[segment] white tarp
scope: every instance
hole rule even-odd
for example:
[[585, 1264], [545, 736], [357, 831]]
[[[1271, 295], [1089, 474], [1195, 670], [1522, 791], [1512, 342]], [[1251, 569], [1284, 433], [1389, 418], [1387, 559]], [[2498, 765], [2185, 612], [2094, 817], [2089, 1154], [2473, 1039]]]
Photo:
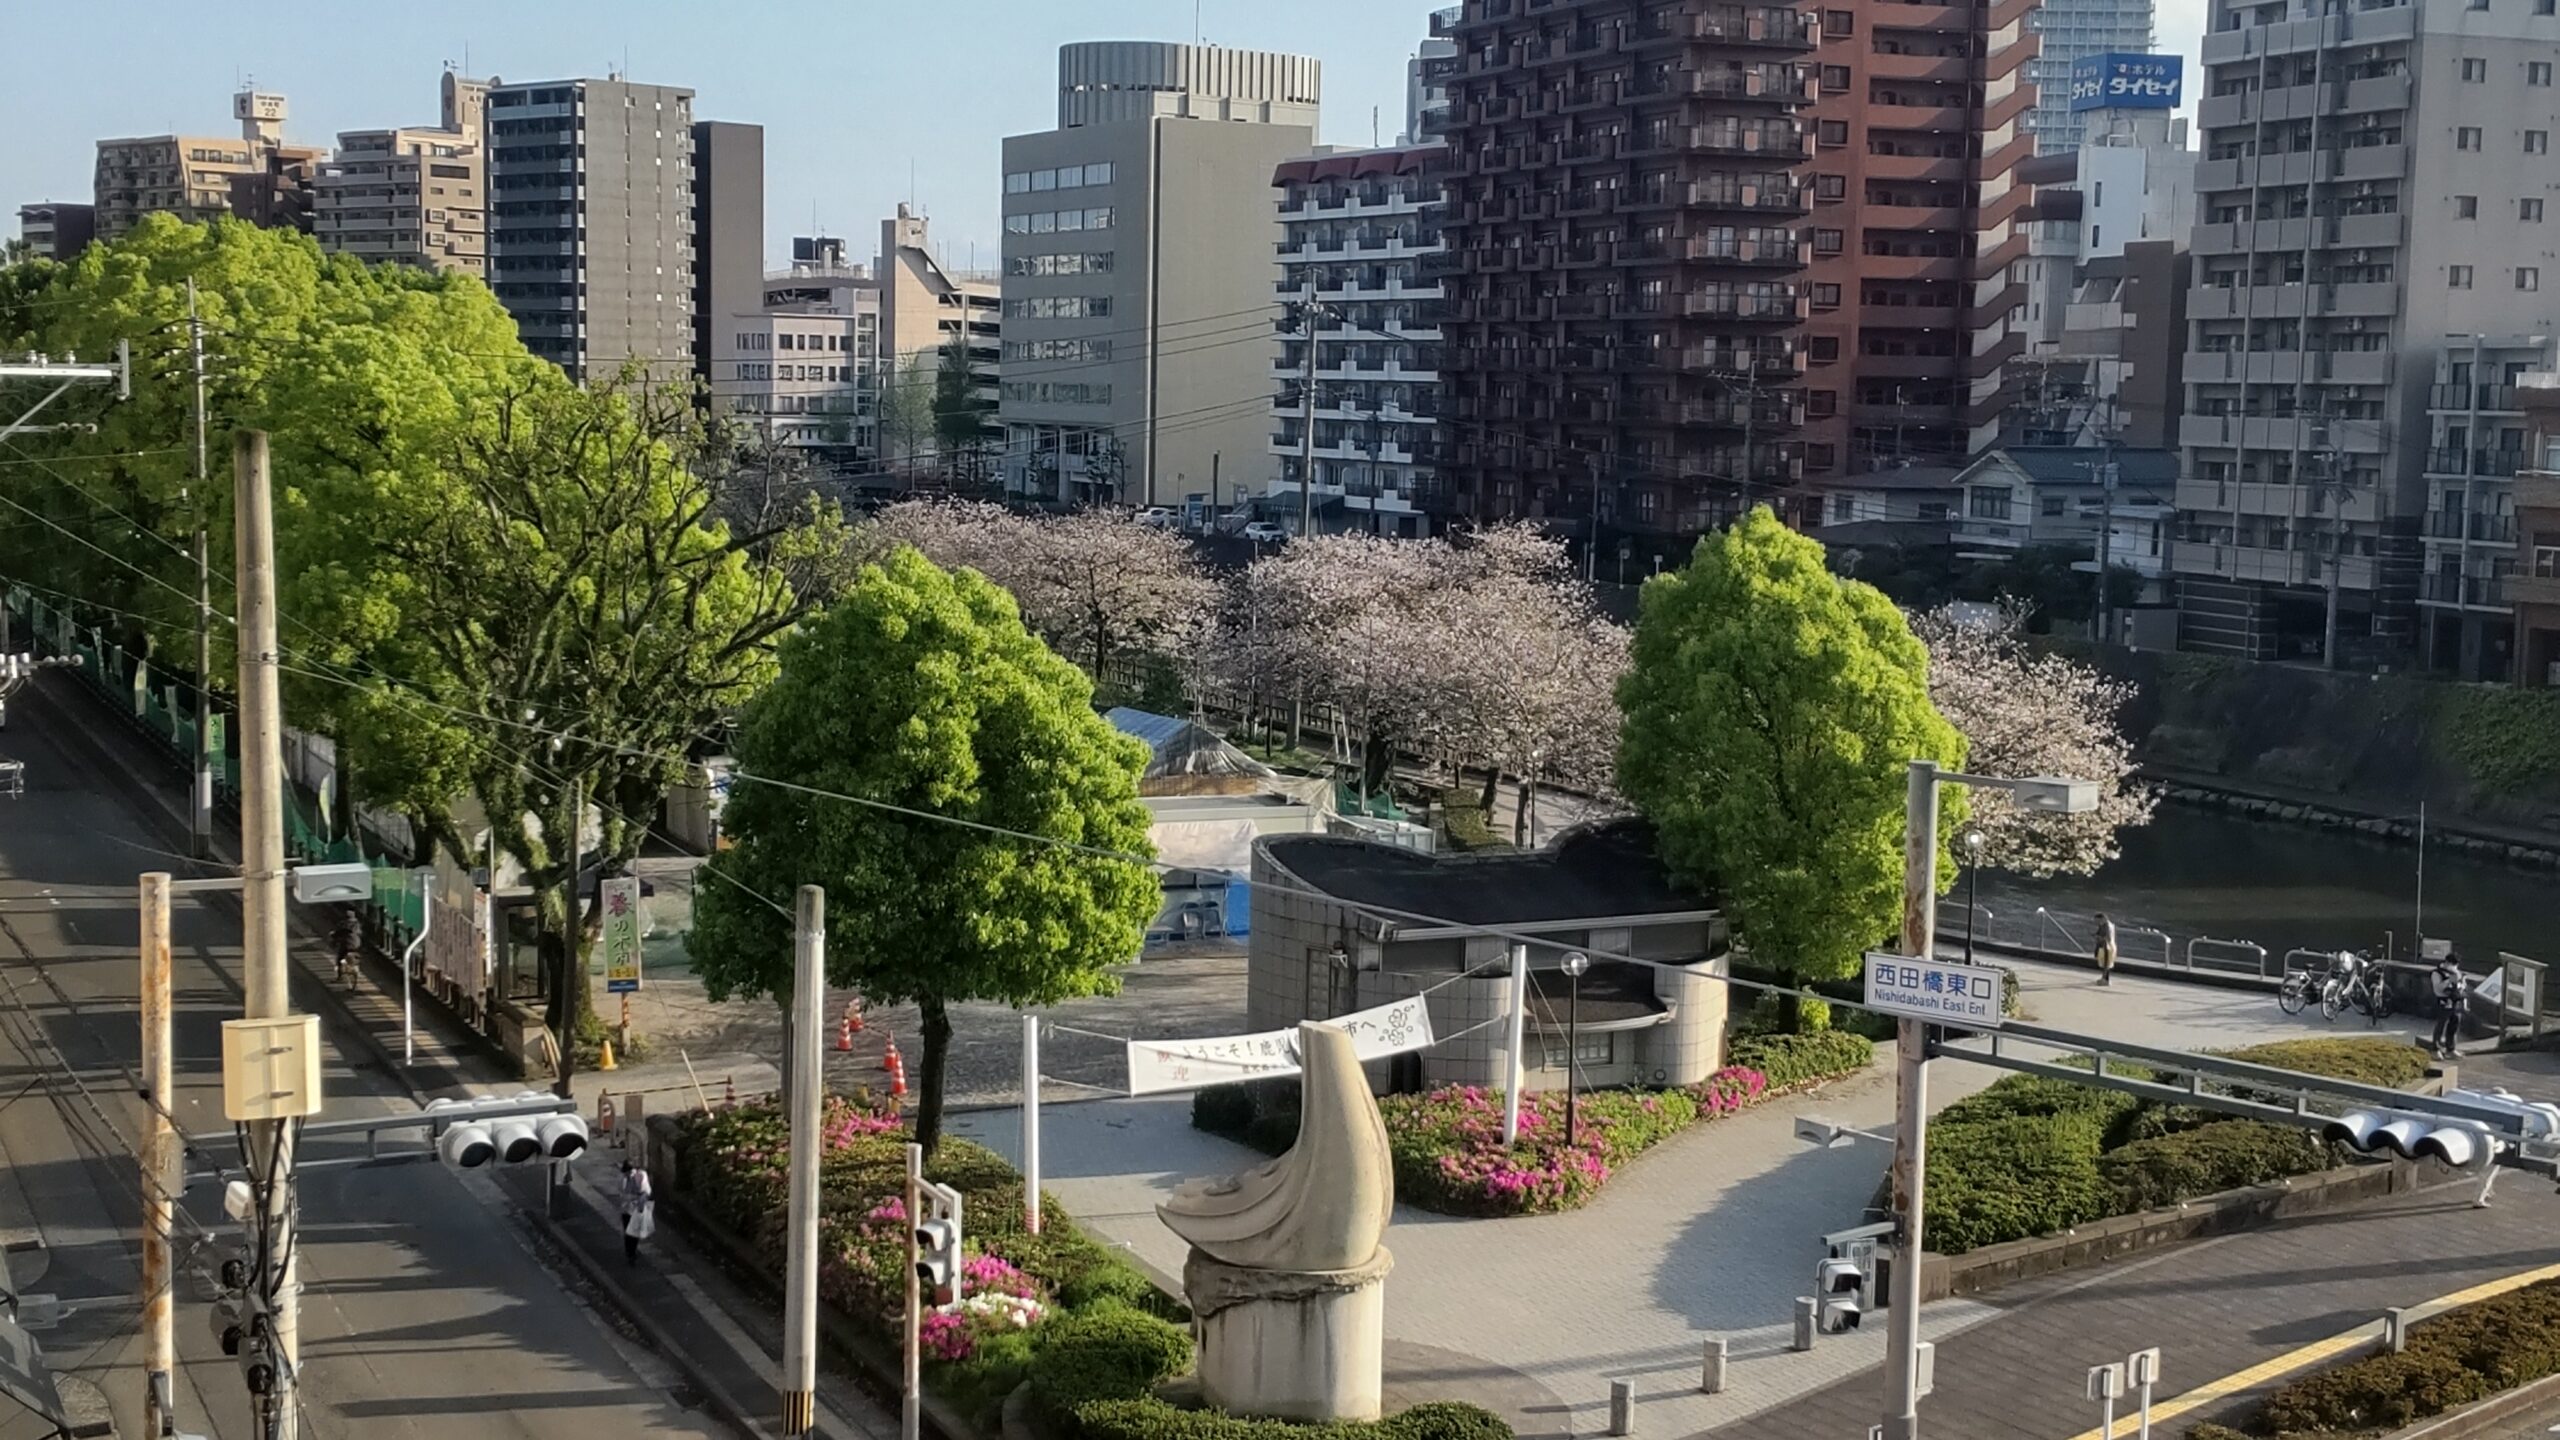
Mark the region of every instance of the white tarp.
[[1252, 846], [1258, 832], [1253, 819], [1159, 822], [1150, 827], [1150, 835], [1159, 865], [1180, 869], [1209, 870], [1242, 875], [1250, 872]]
[[[1195, 1040], [1127, 1042], [1130, 1095], [1195, 1089], [1222, 1083], [1296, 1074], [1300, 1067], [1297, 1032], [1293, 1029]], [[1434, 1043], [1425, 999], [1416, 996], [1324, 1022], [1350, 1031], [1358, 1057], [1365, 1062], [1428, 1047]]]

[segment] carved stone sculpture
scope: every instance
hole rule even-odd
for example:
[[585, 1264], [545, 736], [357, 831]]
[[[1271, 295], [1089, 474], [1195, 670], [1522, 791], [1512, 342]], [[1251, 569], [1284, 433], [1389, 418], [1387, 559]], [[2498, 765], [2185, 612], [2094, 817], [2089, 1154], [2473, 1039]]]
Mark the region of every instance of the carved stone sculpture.
[[1299, 1137], [1290, 1152], [1240, 1175], [1188, 1182], [1158, 1208], [1164, 1223], [1191, 1244], [1184, 1281], [1200, 1337], [1200, 1381], [1207, 1400], [1234, 1412], [1310, 1421], [1375, 1419], [1380, 1409], [1384, 1278], [1393, 1262], [1381, 1241], [1393, 1207], [1392, 1167], [1386, 1132], [1348, 1032], [1309, 1021], [1301, 1026], [1302, 1105]]

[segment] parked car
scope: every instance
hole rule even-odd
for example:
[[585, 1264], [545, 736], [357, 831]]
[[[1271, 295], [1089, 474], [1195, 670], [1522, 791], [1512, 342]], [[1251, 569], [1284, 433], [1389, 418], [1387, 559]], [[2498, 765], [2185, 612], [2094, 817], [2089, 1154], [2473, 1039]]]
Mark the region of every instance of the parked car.
[[1180, 515], [1169, 507], [1156, 506], [1145, 508], [1139, 511], [1135, 519], [1138, 524], [1149, 528], [1176, 529], [1180, 528]]
[[1279, 523], [1268, 521], [1255, 521], [1247, 524], [1242, 531], [1243, 538], [1256, 545], [1285, 543], [1288, 534]]

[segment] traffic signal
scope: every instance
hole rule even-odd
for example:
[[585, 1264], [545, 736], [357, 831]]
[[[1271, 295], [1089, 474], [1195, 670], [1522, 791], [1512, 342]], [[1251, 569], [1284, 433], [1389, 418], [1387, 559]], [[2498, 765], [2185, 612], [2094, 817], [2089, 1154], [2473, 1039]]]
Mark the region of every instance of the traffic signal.
[[2384, 1110], [2355, 1110], [2325, 1124], [2322, 1132], [2324, 1139], [2344, 1143], [2361, 1152], [2392, 1154], [2411, 1159], [2436, 1159], [2453, 1168], [2465, 1168], [2493, 1159], [2498, 1143], [2487, 1127], [2479, 1122]]
[[1815, 1291], [1818, 1307], [1817, 1318], [1821, 1329], [1827, 1333], [1841, 1333], [1858, 1328], [1867, 1297], [1867, 1276], [1857, 1261], [1841, 1258], [1829, 1258], [1818, 1262]]
[[956, 1303], [962, 1296], [963, 1207], [961, 1194], [952, 1187], [929, 1181], [922, 1184], [920, 1192], [926, 1210], [915, 1222], [916, 1268], [921, 1287], [938, 1304]]
[[571, 1159], [589, 1144], [589, 1128], [568, 1102], [540, 1092], [527, 1092], [518, 1096], [476, 1100], [440, 1099], [427, 1105], [427, 1114], [433, 1119], [438, 1157], [450, 1168], [468, 1169], [494, 1163], [518, 1164], [539, 1159]]

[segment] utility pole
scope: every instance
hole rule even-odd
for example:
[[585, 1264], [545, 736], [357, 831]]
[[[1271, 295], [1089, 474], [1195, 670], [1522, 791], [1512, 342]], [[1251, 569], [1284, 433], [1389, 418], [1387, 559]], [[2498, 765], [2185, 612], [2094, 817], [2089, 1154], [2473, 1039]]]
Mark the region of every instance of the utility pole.
[[207, 378], [203, 330], [195, 281], [191, 276], [187, 282], [188, 318], [193, 379], [192, 397], [196, 525], [193, 547], [197, 584], [196, 648], [197, 700], [195, 772], [191, 810], [190, 855], [200, 859], [210, 856], [214, 798], [213, 713], [211, 682], [211, 603], [208, 530], [204, 515], [209, 496], [207, 444]]
[[1596, 558], [1600, 541], [1600, 532], [1602, 473], [1602, 457], [1595, 453], [1586, 458], [1591, 478], [1591, 520], [1590, 533], [1586, 547], [1586, 584], [1596, 584]]
[[817, 1329], [818, 1227], [820, 1216], [820, 1124], [824, 1089], [825, 893], [821, 886], [803, 885], [798, 889], [788, 1085], [791, 1165], [788, 1196], [789, 1248], [786, 1259], [785, 1333], [782, 1360], [782, 1431], [785, 1436], [804, 1436], [813, 1428]]
[[583, 777], [573, 783], [569, 816], [568, 855], [568, 921], [558, 976], [560, 1025], [558, 1067], [555, 1094], [564, 1100], [573, 1098], [574, 1042], [577, 1027], [579, 990], [585, 975], [581, 947], [583, 936], [583, 904], [578, 887], [583, 864], [582, 849], [584, 812], [586, 808], [586, 783]]
[[142, 1198], [142, 1313], [144, 1344], [144, 1434], [151, 1440], [174, 1433], [175, 1419], [167, 1407], [174, 1394], [175, 1352], [171, 1240], [173, 1197], [180, 1183], [178, 1149], [169, 1110], [172, 1100], [171, 875], [153, 871], [140, 878], [140, 1087], [147, 1110], [140, 1163]]
[[923, 1218], [924, 1156], [922, 1146], [911, 1142], [905, 1146], [906, 1162], [904, 1213], [906, 1218], [905, 1277], [900, 1432], [902, 1440], [921, 1440], [921, 1358], [920, 1354], [921, 1294], [919, 1223]]
[[1756, 436], [1757, 385], [1756, 370], [1746, 371], [1745, 380], [1740, 501], [1738, 519], [1747, 519], [1751, 509], [1751, 494], [1754, 475], [1754, 452]]
[[[265, 431], [243, 430], [234, 437], [238, 693], [241, 722], [244, 1015], [250, 1019], [281, 1019], [290, 1015], [282, 798], [283, 774], [269, 443]], [[298, 1293], [292, 1120], [249, 1121], [246, 1151], [252, 1174], [267, 1177], [259, 1254], [275, 1257], [273, 1273], [257, 1279], [272, 1300], [268, 1322], [277, 1361], [274, 1389], [260, 1399], [266, 1440], [295, 1440], [298, 1416]]]
[[2338, 652], [2343, 564], [2349, 539], [2349, 525], [2344, 512], [2347, 489], [2343, 482], [2334, 437], [2324, 412], [2315, 417], [2315, 436], [2319, 445], [2320, 462], [2326, 471], [2320, 493], [2335, 492], [2335, 537], [2326, 568], [2323, 663], [2326, 669], [2339, 669]]
[[2099, 478], [2102, 490], [2102, 521], [2097, 550], [2097, 592], [2094, 621], [2096, 629], [2095, 639], [2101, 646], [2112, 641], [2112, 609], [2110, 588], [2113, 520], [2119, 473], [2118, 445], [2120, 429], [2111, 423], [2105, 435], [2105, 456]]
[[[1896, 1058], [1898, 1077], [1895, 1143], [1890, 1173], [1894, 1212], [1900, 1224], [1888, 1297], [1887, 1400], [1881, 1429], [1884, 1440], [1918, 1440], [1919, 1360], [1918, 1311], [1921, 1303], [1922, 1225], [1926, 1163], [1926, 1026], [1919, 1020], [1905, 1016], [1897, 1021]], [[1934, 958], [1939, 768], [1931, 761], [1912, 761], [1908, 769], [1901, 939], [1902, 953], [1926, 959]]]

